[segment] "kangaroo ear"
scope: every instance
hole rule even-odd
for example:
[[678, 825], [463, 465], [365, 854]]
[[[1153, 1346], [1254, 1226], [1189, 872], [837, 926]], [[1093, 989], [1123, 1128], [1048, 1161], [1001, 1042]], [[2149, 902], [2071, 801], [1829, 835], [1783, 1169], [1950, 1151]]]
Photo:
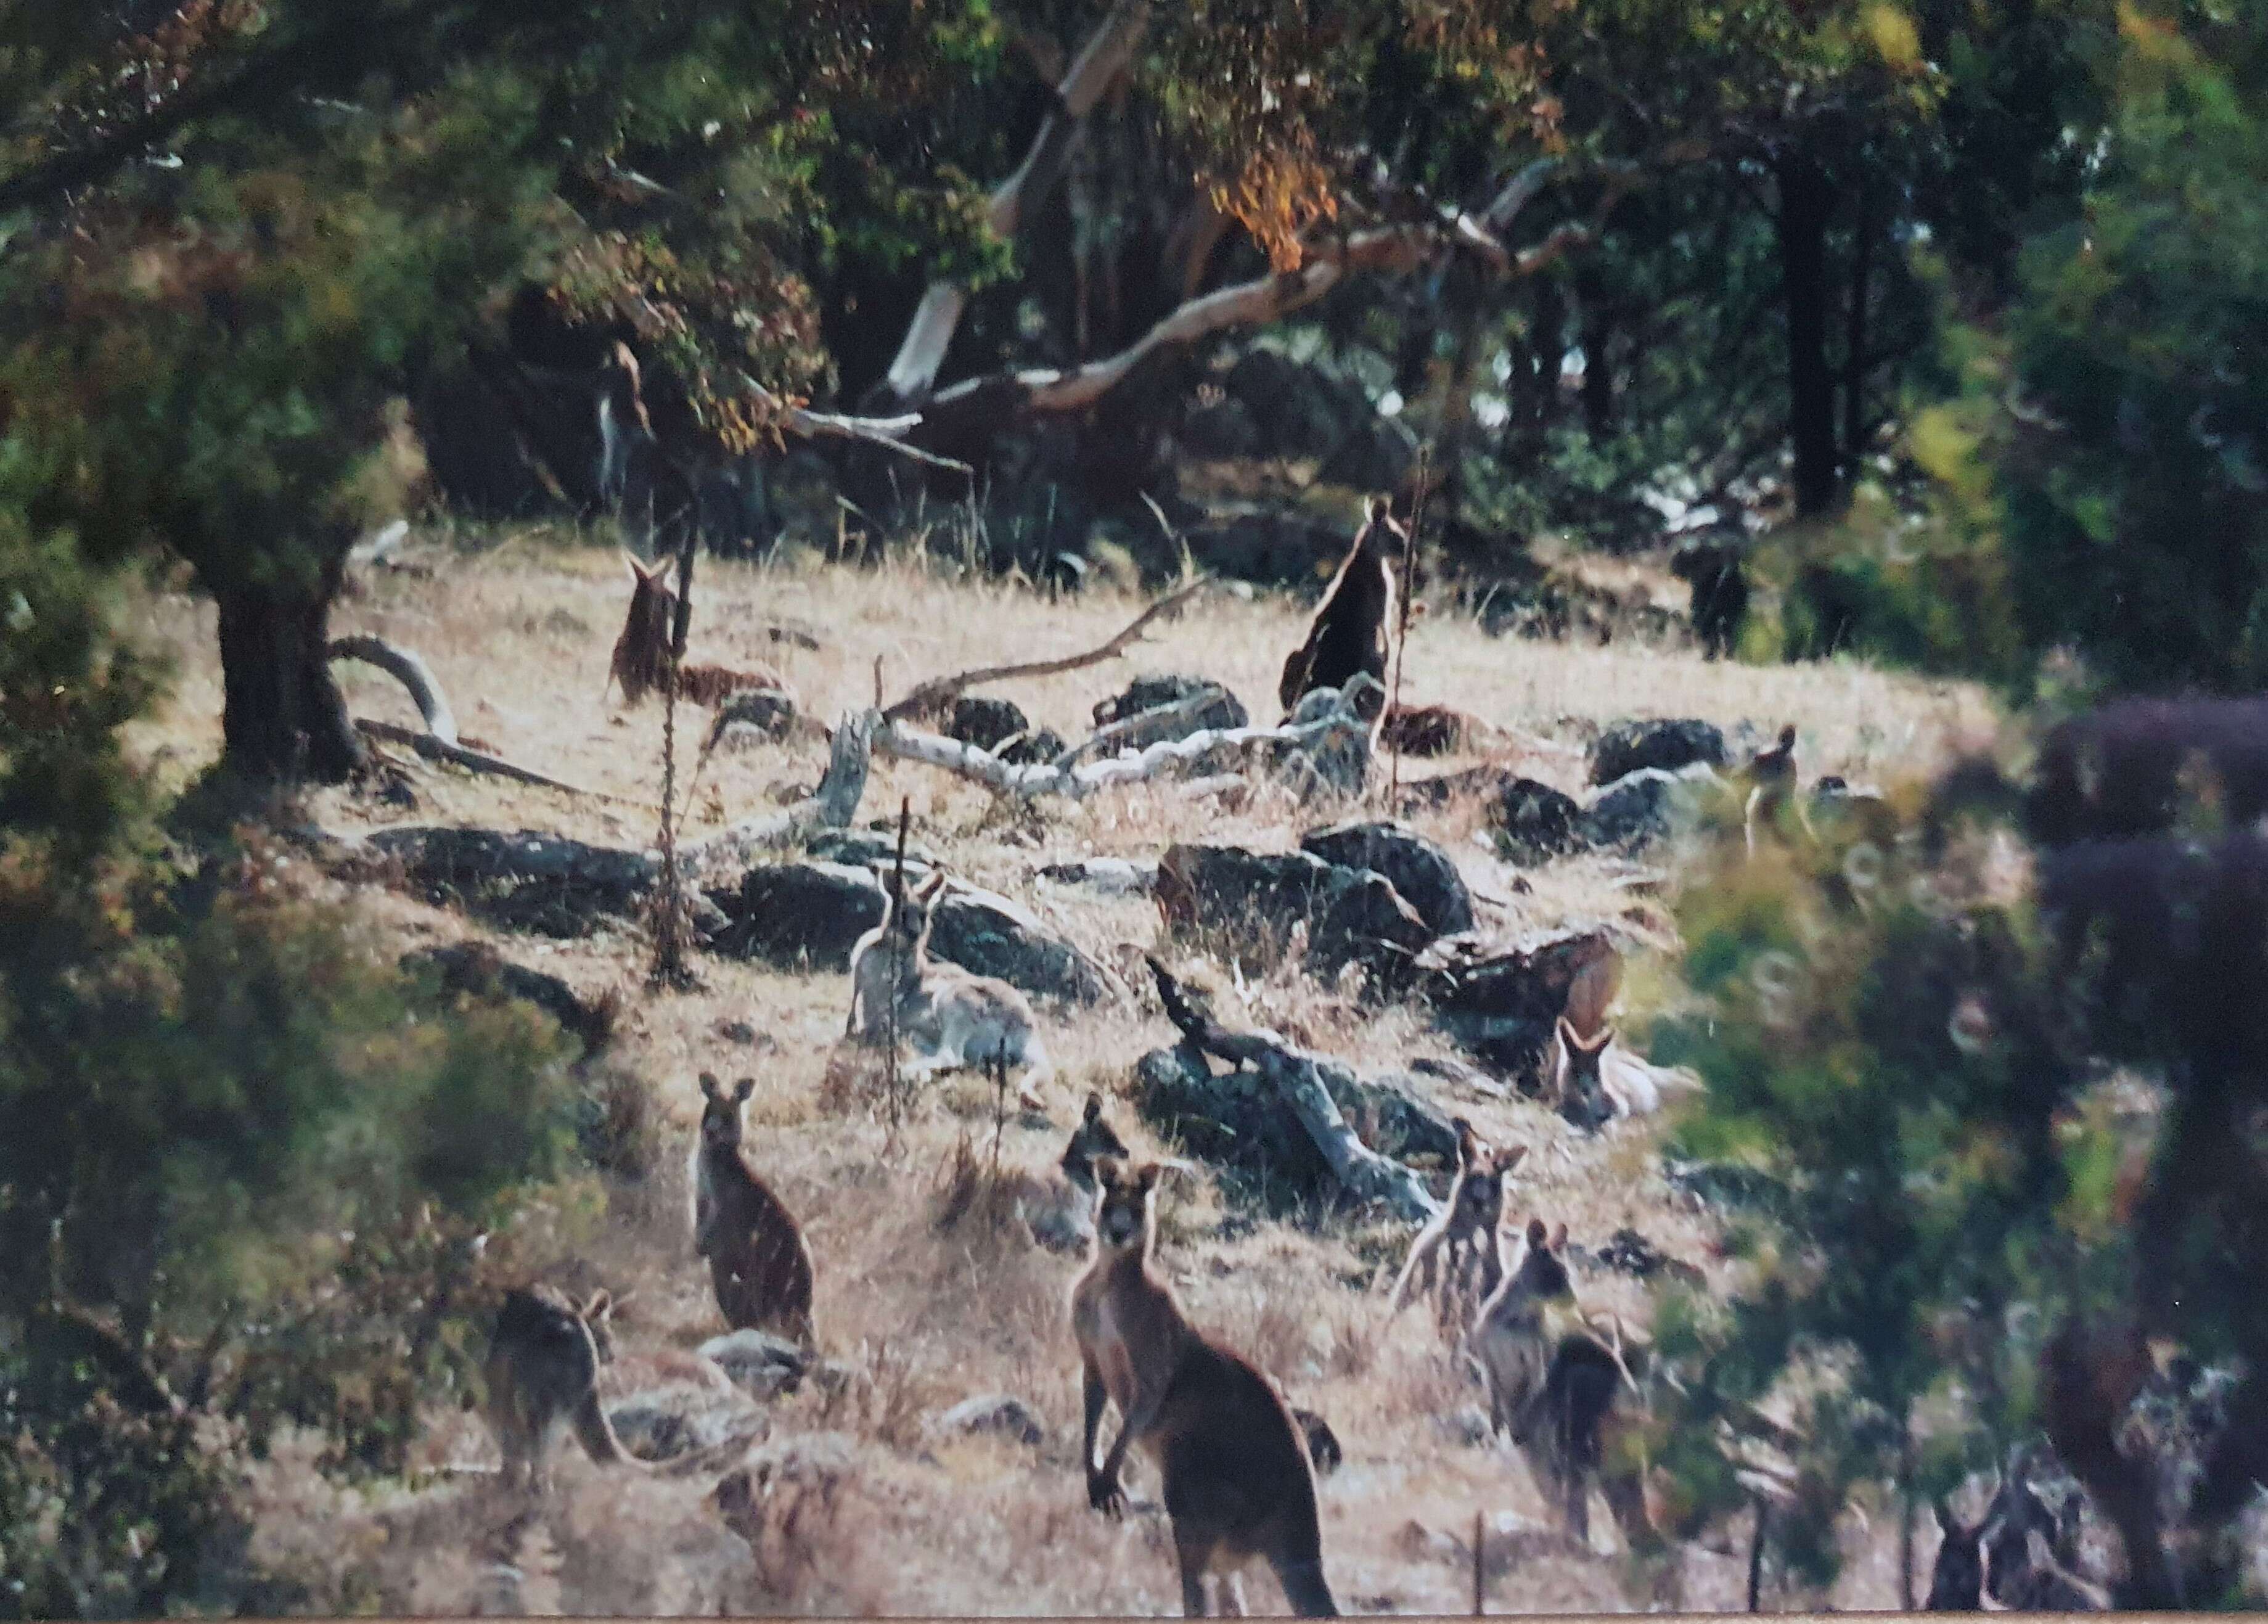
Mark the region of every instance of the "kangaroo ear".
[[919, 887], [916, 893], [917, 900], [926, 903], [934, 898], [945, 887], [947, 876], [942, 869], [932, 870], [931, 877]]
[[714, 1101], [718, 1096], [720, 1084], [713, 1074], [705, 1071], [699, 1074], [699, 1084], [703, 1096]]
[[1094, 1158], [1090, 1164], [1090, 1171], [1098, 1191], [1107, 1191], [1116, 1187], [1123, 1181], [1125, 1175], [1125, 1164], [1122, 1158], [1113, 1155], [1101, 1155]]
[[1602, 1054], [1615, 1040], [1616, 1033], [1612, 1027], [1602, 1027], [1598, 1034], [1587, 1047], [1587, 1052], [1593, 1054]]
[[581, 1310], [581, 1318], [593, 1324], [602, 1323], [609, 1317], [615, 1305], [610, 1292], [602, 1287], [593, 1292]]
[[1146, 1194], [1153, 1191], [1159, 1184], [1166, 1168], [1157, 1161], [1145, 1163], [1135, 1170], [1132, 1182], [1138, 1190]]
[[1103, 1107], [1103, 1102], [1099, 1093], [1091, 1091], [1086, 1100], [1082, 1121], [1087, 1124], [1093, 1124], [1100, 1118]]
[[1487, 1148], [1469, 1121], [1461, 1117], [1453, 1120], [1456, 1131], [1458, 1163], [1461, 1168], [1476, 1168], [1482, 1163], [1487, 1154]]
[[752, 1095], [755, 1086], [755, 1080], [752, 1077], [747, 1077], [739, 1081], [735, 1088], [733, 1097], [735, 1104], [745, 1103]]
[[1538, 1216], [1530, 1218], [1525, 1232], [1527, 1244], [1531, 1250], [1543, 1250], [1546, 1246], [1548, 1233], [1544, 1222]]
[[1528, 1153], [1528, 1146], [1520, 1145], [1507, 1148], [1498, 1152], [1496, 1159], [1496, 1169], [1500, 1173], [1509, 1173], [1523, 1161]]
[[1565, 1251], [1568, 1238], [1568, 1228], [1564, 1221], [1557, 1225], [1551, 1236], [1550, 1250], [1556, 1253]]
[[1580, 1048], [1580, 1038], [1572, 1024], [1563, 1014], [1557, 1019], [1556, 1029], [1562, 1044], [1571, 1048]]
[[648, 578], [639, 561], [625, 550], [621, 555], [635, 586], [643, 586]]

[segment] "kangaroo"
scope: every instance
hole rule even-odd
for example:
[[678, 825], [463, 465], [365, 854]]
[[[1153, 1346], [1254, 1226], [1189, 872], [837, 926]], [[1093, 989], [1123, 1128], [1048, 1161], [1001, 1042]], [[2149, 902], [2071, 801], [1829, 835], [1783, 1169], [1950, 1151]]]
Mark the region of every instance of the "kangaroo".
[[695, 1251], [708, 1259], [719, 1310], [733, 1329], [753, 1328], [779, 1332], [809, 1347], [816, 1341], [812, 1311], [814, 1268], [801, 1229], [786, 1207], [749, 1166], [742, 1150], [742, 1107], [754, 1089], [754, 1079], [743, 1079], [728, 1096], [712, 1074], [703, 1072], [698, 1080], [706, 1102], [690, 1160], [691, 1217]]
[[495, 1324], [486, 1364], [487, 1417], [503, 1453], [502, 1481], [508, 1489], [519, 1485], [540, 1495], [549, 1487], [545, 1458], [552, 1428], [562, 1418], [568, 1420], [593, 1461], [649, 1469], [620, 1443], [600, 1405], [597, 1387], [598, 1368], [614, 1356], [608, 1319], [613, 1306], [610, 1295], [602, 1289], [580, 1306], [553, 1287], [541, 1284], [506, 1293]]
[[[673, 562], [666, 557], [649, 567], [625, 552], [624, 559], [633, 583], [624, 625], [613, 648], [602, 699], [618, 685], [626, 705], [637, 705], [651, 693], [659, 692], [667, 680], [678, 598], [666, 579]], [[743, 671], [711, 665], [687, 662], [676, 669], [677, 690], [680, 698], [705, 708], [715, 708], [737, 692], [762, 690], [787, 695], [788, 687], [778, 673], [762, 668]]]
[[1506, 1179], [1527, 1154], [1526, 1146], [1498, 1151], [1481, 1140], [1470, 1122], [1461, 1117], [1453, 1119], [1457, 1134], [1457, 1172], [1442, 1212], [1418, 1233], [1392, 1289], [1391, 1313], [1398, 1314], [1418, 1291], [1437, 1289], [1437, 1314], [1443, 1332], [1462, 1336], [1479, 1304], [1493, 1293], [1503, 1274], [1498, 1235]]
[[1602, 1027], [1591, 1039], [1584, 1039], [1563, 1015], [1556, 1024], [1550, 1094], [1554, 1104], [1565, 1119], [1587, 1131], [1595, 1130], [1617, 1115], [1628, 1114], [1627, 1109], [1618, 1111], [1603, 1079], [1602, 1061], [1616, 1034], [1612, 1027]]
[[1469, 1340], [1473, 1360], [1489, 1389], [1491, 1424], [1518, 1448], [1548, 1495], [1561, 1501], [1567, 1533], [1580, 1545], [1588, 1543], [1588, 1486], [1595, 1477], [1626, 1539], [1634, 1546], [1652, 1542], [1653, 1527], [1646, 1503], [1643, 1469], [1618, 1460], [1624, 1417], [1616, 1399], [1627, 1376], [1621, 1355], [1584, 1328], [1556, 1329], [1553, 1321], [1573, 1318], [1574, 1290], [1560, 1254], [1565, 1245], [1565, 1226], [1550, 1236], [1541, 1217], [1528, 1223], [1521, 1256], [1479, 1311]]
[[1091, 1220], [1095, 1186], [1093, 1168], [1103, 1157], [1125, 1157], [1127, 1148], [1103, 1116], [1103, 1100], [1098, 1093], [1089, 1092], [1080, 1123], [1069, 1137], [1058, 1164], [1060, 1179], [1027, 1176], [1026, 1188], [1016, 1198], [1016, 1210], [1036, 1244], [1048, 1250], [1068, 1254], [1083, 1251], [1092, 1236]]
[[[1227, 1609], [1242, 1612], [1239, 1571], [1256, 1556], [1268, 1561], [1299, 1616], [1336, 1616], [1337, 1610], [1323, 1571], [1314, 1476], [1307, 1445], [1280, 1393], [1249, 1362], [1192, 1327], [1170, 1288], [1153, 1271], [1156, 1186], [1162, 1170], [1153, 1162], [1131, 1170], [1112, 1157], [1096, 1163], [1096, 1257], [1072, 1289], [1071, 1309], [1083, 1368], [1085, 1465], [1090, 1505], [1114, 1518], [1125, 1508], [1119, 1478], [1129, 1447], [1139, 1443], [1159, 1467], [1176, 1550], [1185, 1616], [1203, 1616], [1207, 1609], [1205, 1578], [1218, 1572]], [[1118, 1436], [1098, 1465], [1094, 1448], [1106, 1402], [1116, 1402], [1123, 1421]]]
[[1024, 1068], [1019, 1099], [1029, 1109], [1043, 1107], [1042, 1088], [1054, 1068], [1036, 1030], [1036, 1018], [1024, 993], [1006, 982], [931, 959], [928, 949], [936, 900], [947, 881], [939, 871], [913, 895], [894, 898], [883, 924], [853, 948], [851, 1008], [845, 1031], [885, 1041], [893, 1015], [898, 1037], [910, 1044], [917, 1058], [912, 1074], [917, 1079], [998, 1059]]
[[1363, 522], [1312, 616], [1301, 645], [1285, 661], [1279, 681], [1278, 698], [1287, 717], [1295, 712], [1305, 696], [1317, 689], [1341, 690], [1359, 671], [1382, 684], [1358, 713], [1373, 724], [1382, 716], [1386, 697], [1383, 686], [1397, 637], [1395, 559], [1409, 544], [1408, 532], [1390, 516], [1390, 504], [1383, 498], [1373, 498]]
[[1814, 834], [1796, 791], [1800, 779], [1794, 751], [1798, 729], [1791, 723], [1781, 728], [1776, 747], [1756, 753], [1749, 764], [1746, 775], [1752, 785], [1744, 809], [1744, 838], [1748, 854], [1754, 856], [1758, 827], [1776, 828], [1784, 813], [1792, 809], [1807, 836]]

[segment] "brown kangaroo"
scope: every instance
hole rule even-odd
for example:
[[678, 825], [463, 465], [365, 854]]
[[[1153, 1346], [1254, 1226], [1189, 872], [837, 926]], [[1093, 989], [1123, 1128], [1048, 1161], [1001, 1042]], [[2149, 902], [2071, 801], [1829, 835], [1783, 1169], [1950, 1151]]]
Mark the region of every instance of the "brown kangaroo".
[[594, 1462], [648, 1468], [620, 1443], [600, 1405], [597, 1390], [598, 1368], [614, 1355], [607, 1321], [613, 1307], [610, 1295], [602, 1289], [580, 1306], [555, 1288], [541, 1284], [507, 1292], [496, 1321], [485, 1367], [488, 1419], [503, 1454], [502, 1480], [507, 1488], [521, 1485], [539, 1495], [549, 1486], [545, 1458], [552, 1428], [562, 1417], [570, 1421], [581, 1444]]
[[1510, 1436], [1548, 1494], [1561, 1500], [1568, 1533], [1579, 1543], [1588, 1542], [1588, 1484], [1596, 1477], [1617, 1524], [1632, 1547], [1650, 1543], [1654, 1532], [1646, 1502], [1644, 1468], [1621, 1461], [1620, 1434], [1628, 1422], [1619, 1400], [1626, 1373], [1621, 1356], [1584, 1329], [1556, 1333], [1547, 1310], [1573, 1308], [1572, 1283], [1559, 1254], [1565, 1244], [1565, 1228], [1550, 1236], [1541, 1218], [1528, 1223], [1521, 1254], [1480, 1312], [1470, 1339], [1472, 1355], [1489, 1389], [1492, 1425]]
[[1503, 1274], [1498, 1238], [1506, 1181], [1528, 1152], [1525, 1146], [1498, 1151], [1482, 1140], [1469, 1121], [1461, 1117], [1453, 1119], [1457, 1133], [1458, 1170], [1441, 1214], [1418, 1232], [1392, 1290], [1391, 1310], [1398, 1314], [1418, 1291], [1438, 1289], [1437, 1311], [1443, 1332], [1460, 1337], [1467, 1331], [1480, 1303], [1493, 1293]]
[[[1197, 1332], [1151, 1265], [1155, 1244], [1154, 1191], [1162, 1169], [1153, 1162], [1130, 1172], [1115, 1157], [1095, 1163], [1097, 1254], [1071, 1294], [1071, 1317], [1084, 1368], [1084, 1455], [1090, 1505], [1113, 1517], [1124, 1510], [1120, 1474], [1129, 1446], [1138, 1443], [1157, 1464], [1174, 1539], [1186, 1617], [1206, 1613], [1205, 1576], [1219, 1572], [1227, 1609], [1242, 1612], [1238, 1572], [1256, 1556], [1268, 1561], [1299, 1616], [1336, 1616], [1337, 1610], [1323, 1571], [1314, 1478], [1307, 1444], [1281, 1394], [1248, 1361]], [[1098, 1466], [1094, 1449], [1106, 1400], [1116, 1403], [1123, 1421], [1119, 1436]]]
[[742, 1079], [728, 1097], [713, 1074], [703, 1072], [699, 1080], [706, 1102], [691, 1158], [692, 1223], [696, 1251], [708, 1259], [718, 1307], [731, 1327], [771, 1330], [810, 1347], [815, 1340], [812, 1308], [814, 1272], [810, 1253], [799, 1227], [786, 1207], [749, 1166], [742, 1151], [742, 1107], [754, 1089], [754, 1079]]

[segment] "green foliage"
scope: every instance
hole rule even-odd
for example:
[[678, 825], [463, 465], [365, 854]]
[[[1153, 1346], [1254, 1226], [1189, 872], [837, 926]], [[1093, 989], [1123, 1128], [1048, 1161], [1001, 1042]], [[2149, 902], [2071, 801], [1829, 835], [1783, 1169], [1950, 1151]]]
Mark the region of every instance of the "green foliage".
[[1793, 1513], [1774, 1521], [1780, 1555], [1797, 1576], [1822, 1584], [1835, 1569], [1834, 1521], [1859, 1485], [1894, 1481], [1911, 1494], [1941, 1493], [2028, 1428], [2043, 1322], [2116, 1283], [2124, 1255], [2117, 1233], [2078, 1222], [2102, 1145], [2058, 1112], [2084, 1091], [2052, 958], [2010, 873], [2006, 830], [1968, 820], [1941, 841], [1918, 832], [1919, 797], [1909, 791], [1891, 820], [1834, 819], [1822, 844], [1727, 863], [1685, 891], [1680, 911], [1694, 1008], [1655, 1028], [1655, 1058], [1696, 1067], [1707, 1095], [1676, 1130], [1677, 1154], [1753, 1167], [1786, 1192], [1776, 1209], [1739, 1216], [1728, 1237], [1742, 1281], [1730, 1304], [1673, 1301], [1658, 1326], [1658, 1351], [1685, 1376], [1664, 1420], [1660, 1453], [1690, 1514], [1730, 1513], [1744, 1498], [1725, 1455], [1729, 1435], [1756, 1432], [1758, 1405], [1794, 1428], [1800, 1490]]

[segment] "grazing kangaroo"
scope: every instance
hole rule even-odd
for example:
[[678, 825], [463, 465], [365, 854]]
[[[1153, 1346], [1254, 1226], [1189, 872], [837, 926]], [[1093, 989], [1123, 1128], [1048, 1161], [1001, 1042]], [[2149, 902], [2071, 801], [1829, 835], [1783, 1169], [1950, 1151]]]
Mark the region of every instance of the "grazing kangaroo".
[[1462, 1338], [1480, 1304], [1494, 1292], [1502, 1276], [1498, 1229], [1502, 1216], [1506, 1181], [1527, 1153], [1526, 1146], [1497, 1150], [1480, 1139], [1470, 1122], [1461, 1117], [1453, 1119], [1457, 1134], [1457, 1172], [1442, 1212], [1418, 1233], [1392, 1289], [1391, 1312], [1397, 1314], [1419, 1290], [1437, 1290], [1437, 1314], [1444, 1332]]
[[1561, 1259], [1566, 1229], [1551, 1236], [1539, 1217], [1528, 1225], [1522, 1252], [1477, 1317], [1469, 1344], [1488, 1389], [1492, 1426], [1509, 1436], [1548, 1494], [1561, 1502], [1568, 1534], [1580, 1544], [1588, 1543], [1588, 1489], [1595, 1477], [1627, 1541], [1634, 1547], [1652, 1542], [1653, 1528], [1645, 1501], [1643, 1467], [1616, 1460], [1624, 1416], [1617, 1400], [1627, 1377], [1621, 1355], [1584, 1328], [1556, 1329], [1575, 1305], [1572, 1281]]
[[[1155, 1240], [1154, 1193], [1161, 1169], [1154, 1162], [1130, 1171], [1115, 1157], [1095, 1164], [1097, 1255], [1071, 1293], [1071, 1318], [1084, 1369], [1084, 1461], [1090, 1505], [1113, 1517], [1124, 1510], [1120, 1475], [1129, 1446], [1139, 1443], [1159, 1467], [1177, 1554], [1185, 1616], [1206, 1613], [1205, 1578], [1218, 1572], [1228, 1607], [1242, 1612], [1238, 1572], [1256, 1556], [1268, 1561], [1299, 1616], [1336, 1616], [1337, 1611], [1323, 1571], [1314, 1478], [1308, 1446], [1281, 1394], [1254, 1365], [1192, 1327], [1172, 1291], [1152, 1268]], [[1117, 1404], [1121, 1432], [1099, 1465], [1094, 1451], [1106, 1401]]]
[[845, 1030], [875, 1041], [887, 1039], [894, 1010], [896, 1035], [912, 1046], [917, 1058], [912, 1074], [918, 1078], [1000, 1059], [1025, 1070], [1020, 1086], [1020, 1103], [1034, 1109], [1042, 1106], [1042, 1089], [1054, 1068], [1036, 1030], [1036, 1018], [1025, 994], [1007, 982], [932, 959], [928, 950], [936, 900], [947, 881], [941, 870], [912, 895], [893, 897], [883, 925], [866, 934], [852, 949], [852, 1002]]
[[728, 1096], [713, 1074], [703, 1072], [698, 1080], [706, 1102], [691, 1157], [692, 1226], [696, 1251], [708, 1259], [718, 1307], [730, 1327], [774, 1331], [808, 1347], [815, 1342], [812, 1306], [814, 1273], [812, 1259], [799, 1226], [784, 1204], [750, 1168], [742, 1151], [742, 1108], [754, 1088], [754, 1079], [743, 1079]]
[[608, 1319], [613, 1307], [610, 1294], [600, 1290], [581, 1306], [551, 1286], [537, 1285], [507, 1292], [495, 1324], [485, 1366], [487, 1417], [503, 1453], [502, 1481], [508, 1489], [519, 1485], [540, 1495], [549, 1487], [545, 1458], [551, 1429], [562, 1418], [568, 1421], [593, 1461], [647, 1469], [616, 1437], [600, 1402], [597, 1389], [598, 1367], [613, 1358]]
[[[613, 648], [603, 699], [608, 690], [619, 684], [625, 704], [635, 705], [663, 688], [668, 668], [678, 598], [666, 579], [673, 561], [665, 557], [650, 567], [626, 553], [623, 557], [634, 584], [624, 625]], [[764, 668], [744, 671], [711, 665], [687, 662], [677, 669], [677, 691], [681, 699], [711, 709], [735, 693], [757, 690], [789, 692], [779, 674]]]
[[1083, 1251], [1092, 1237], [1092, 1215], [1095, 1186], [1093, 1169], [1097, 1161], [1106, 1157], [1125, 1157], [1127, 1148], [1103, 1116], [1103, 1100], [1098, 1093], [1089, 1092], [1079, 1125], [1071, 1133], [1059, 1162], [1060, 1178], [1024, 1175], [1025, 1187], [1015, 1196], [1015, 1210], [1036, 1244], [1051, 1251], [1070, 1254]]

